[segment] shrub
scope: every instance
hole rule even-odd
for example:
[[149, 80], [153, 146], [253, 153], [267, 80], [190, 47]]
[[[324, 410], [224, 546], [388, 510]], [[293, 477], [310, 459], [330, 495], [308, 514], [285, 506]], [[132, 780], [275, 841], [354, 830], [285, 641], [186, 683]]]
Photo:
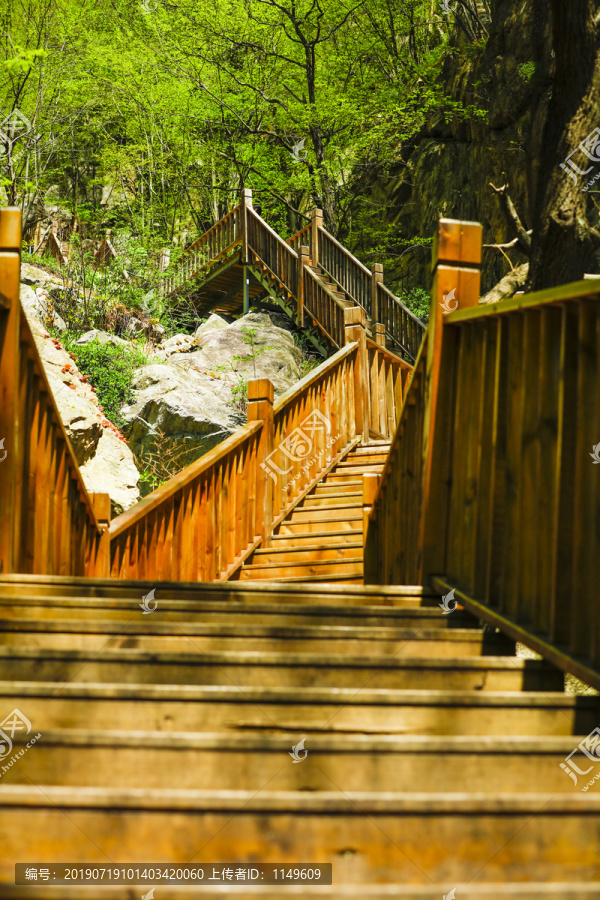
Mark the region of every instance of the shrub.
[[132, 386], [134, 371], [137, 367], [147, 364], [148, 360], [140, 350], [100, 343], [96, 340], [83, 345], [76, 345], [73, 340], [62, 340], [69, 351], [74, 354], [79, 369], [87, 378], [96, 391], [97, 396], [107, 418], [120, 429], [126, 424], [120, 413], [121, 406], [133, 402], [134, 397]]

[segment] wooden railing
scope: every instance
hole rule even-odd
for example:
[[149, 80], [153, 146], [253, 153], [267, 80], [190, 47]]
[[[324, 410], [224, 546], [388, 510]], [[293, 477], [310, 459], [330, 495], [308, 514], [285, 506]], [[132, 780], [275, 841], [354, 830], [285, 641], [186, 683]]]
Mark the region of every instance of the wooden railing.
[[297, 252], [301, 246], [307, 246], [309, 245], [312, 226], [310, 222], [309, 224], [285, 241], [290, 246]]
[[295, 297], [297, 293], [297, 280], [298, 258], [297, 253], [257, 214], [250, 204], [247, 208], [247, 249], [250, 261], [268, 271], [276, 277], [279, 283], [290, 295]]
[[166, 296], [199, 275], [204, 268], [225, 257], [237, 246], [242, 243], [242, 231], [240, 211], [240, 203], [225, 216], [191, 245], [180, 259], [174, 273], [163, 280], [161, 290]]
[[[478, 307], [479, 279], [473, 267], [481, 256], [472, 224], [441, 221], [437, 238], [436, 269], [427, 342], [421, 349], [369, 523], [365, 563], [368, 583], [430, 585], [442, 595], [454, 590], [453, 598], [472, 612], [596, 688], [600, 688], [600, 646], [596, 628], [600, 566], [600, 452], [600, 283], [589, 280]], [[440, 304], [452, 287], [467, 306], [445, 316]]]
[[263, 422], [253, 420], [213, 450], [183, 470], [137, 504], [113, 520], [110, 526], [111, 576], [117, 578], [136, 578], [187, 581], [210, 581], [222, 578], [260, 542], [260, 525], [262, 514], [257, 514], [262, 499], [257, 494], [257, 487], [263, 480], [259, 467], [261, 457]]
[[376, 341], [367, 340], [370, 405], [370, 436], [380, 439], [391, 440], [395, 433], [404, 396], [413, 367], [385, 349], [384, 343], [385, 339], [383, 324], [374, 325]]
[[425, 332], [425, 325], [381, 282], [377, 282], [376, 290], [377, 306], [377, 321], [385, 325], [385, 335], [414, 362], [416, 358]]
[[303, 283], [304, 287], [303, 298], [304, 309], [312, 321], [337, 349], [344, 345], [344, 312], [346, 307], [310, 269], [306, 264], [303, 268]]
[[109, 561], [107, 528], [110, 515], [110, 500], [107, 494], [88, 495], [46, 377], [29, 324], [21, 308], [19, 293], [20, 279], [21, 210], [4, 208], [0, 213], [0, 507], [3, 521], [0, 531], [0, 570], [3, 574], [12, 573], [74, 575], [107, 575]]
[[321, 226], [318, 230], [318, 263], [324, 270], [344, 291], [353, 303], [363, 308], [369, 317], [371, 316], [372, 273]]

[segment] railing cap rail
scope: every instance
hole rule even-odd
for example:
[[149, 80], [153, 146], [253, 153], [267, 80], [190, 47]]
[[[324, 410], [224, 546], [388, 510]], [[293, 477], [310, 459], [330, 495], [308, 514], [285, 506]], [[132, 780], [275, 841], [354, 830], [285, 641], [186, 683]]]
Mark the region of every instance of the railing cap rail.
[[326, 360], [314, 370], [306, 375], [301, 381], [287, 390], [278, 400], [274, 405], [273, 409], [274, 415], [280, 414], [286, 406], [291, 403], [308, 388], [324, 377], [344, 359], [358, 348], [358, 342], [351, 342], [336, 352], [330, 359]]
[[266, 222], [252, 207], [248, 207], [248, 212], [252, 214], [260, 223], [282, 246], [289, 254], [295, 258], [297, 258], [297, 254], [295, 250], [279, 235]]
[[600, 276], [596, 279], [588, 279], [513, 297], [493, 303], [480, 305], [457, 310], [444, 316], [444, 326], [451, 324], [457, 325], [470, 321], [491, 316], [497, 316], [543, 306], [557, 304], [585, 299], [600, 302]]
[[110, 531], [111, 539], [118, 536], [204, 472], [208, 468], [221, 458], [253, 436], [263, 425], [262, 419], [247, 424], [233, 434], [219, 445], [172, 477], [169, 481], [120, 515], [111, 522]]

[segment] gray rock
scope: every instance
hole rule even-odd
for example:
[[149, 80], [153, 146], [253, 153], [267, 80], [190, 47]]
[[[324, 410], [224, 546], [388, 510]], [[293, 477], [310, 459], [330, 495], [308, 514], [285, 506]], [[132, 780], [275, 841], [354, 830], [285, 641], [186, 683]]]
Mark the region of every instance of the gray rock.
[[201, 337], [208, 332], [213, 331], [220, 330], [228, 327], [229, 323], [219, 315], [212, 313], [206, 321], [198, 327], [194, 333], [193, 338], [195, 340], [200, 340]]
[[109, 493], [111, 500], [111, 513], [113, 517], [123, 512], [138, 501], [140, 494], [138, 487], [139, 475], [130, 448], [109, 429], [102, 429], [102, 433], [94, 456], [80, 468], [87, 490], [91, 491]]
[[137, 484], [139, 476], [131, 449], [113, 433], [100, 409], [96, 396], [88, 383], [84, 382], [75, 362], [61, 345], [46, 335], [45, 326], [25, 307], [26, 315], [58, 410], [70, 441], [86, 487], [89, 492], [107, 492], [110, 496], [114, 515], [137, 502], [139, 495]]
[[201, 335], [201, 349], [188, 355], [199, 368], [211, 371], [226, 371], [244, 378], [269, 378], [273, 383], [276, 394], [283, 393], [299, 380], [302, 355], [288, 332], [274, 325], [266, 313], [250, 313], [225, 327]]
[[189, 335], [181, 333], [178, 333], [165, 341], [160, 345], [160, 349], [164, 351], [168, 354], [188, 345], [192, 342], [193, 338]]
[[28, 318], [32, 317], [41, 323], [44, 327], [48, 326], [53, 328], [62, 333], [66, 331], [67, 327], [64, 321], [54, 309], [53, 304], [51, 304], [52, 312], [52, 322], [49, 321], [49, 312], [48, 301], [50, 299], [46, 290], [41, 288], [33, 289], [32, 287], [22, 284], [20, 288], [20, 297], [22, 306]]
[[55, 276], [36, 266], [26, 263], [22, 263], [21, 268], [21, 274], [20, 279], [22, 284], [33, 287], [40, 286], [62, 284], [61, 280]]
[[81, 345], [97, 340], [103, 344], [112, 344], [116, 346], [130, 346], [130, 342], [107, 332], [98, 329], [94, 329], [80, 336], [75, 343]]
[[160, 451], [166, 463], [173, 454], [178, 453], [179, 469], [192, 462], [234, 432], [244, 422], [231, 404], [231, 382], [196, 371], [188, 358], [181, 357], [177, 365], [152, 364], [138, 369], [133, 384], [136, 399], [133, 405], [122, 407], [121, 414], [127, 423], [124, 429], [129, 445], [141, 463], [148, 454]]

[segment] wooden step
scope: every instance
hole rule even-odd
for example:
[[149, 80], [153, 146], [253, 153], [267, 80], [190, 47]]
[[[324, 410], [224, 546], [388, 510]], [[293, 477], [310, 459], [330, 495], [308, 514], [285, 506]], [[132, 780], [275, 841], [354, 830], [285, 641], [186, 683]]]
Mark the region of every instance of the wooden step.
[[[492, 785], [495, 793], [524, 792], [573, 793], [573, 783], [559, 766], [583, 736], [489, 737], [419, 737], [316, 734], [306, 740], [307, 755], [300, 766], [286, 758], [299, 739], [297, 734], [188, 734], [81, 729], [47, 730], [24, 762], [19, 759], [2, 775], [2, 786], [36, 784], [116, 788], [197, 789], [200, 778], [214, 790], [259, 790], [267, 781], [270, 791], [330, 791], [335, 784], [344, 784], [344, 791], [443, 794], [451, 784], [453, 792], [487, 792]], [[26, 747], [26, 739], [14, 740], [14, 754]]]
[[321, 560], [340, 560], [358, 557], [362, 559], [363, 542], [348, 542], [332, 546], [305, 542], [302, 546], [266, 548], [255, 551], [252, 558], [252, 564], [268, 564], [279, 565], [292, 562], [305, 563]]
[[50, 604], [57, 598], [69, 597], [82, 602], [88, 600], [101, 601], [116, 608], [128, 603], [135, 609], [144, 594], [155, 588], [158, 596], [171, 601], [191, 602], [202, 601], [231, 601], [235, 603], [250, 604], [267, 601], [305, 605], [324, 602], [330, 604], [408, 606], [433, 605], [440, 601], [439, 595], [421, 586], [385, 586], [373, 585], [350, 588], [325, 585], [305, 588], [301, 585], [256, 585], [232, 586], [230, 582], [216, 583], [96, 579], [74, 577], [22, 575], [17, 576], [5, 575], [0, 577], [0, 603], [4, 597], [9, 603], [34, 591], [37, 599]]
[[139, 859], [190, 863], [202, 849], [202, 862], [213, 863], [250, 858], [254, 862], [298, 865], [298, 848], [302, 848], [302, 860], [334, 864], [336, 885], [384, 880], [391, 883], [456, 884], [468, 873], [484, 873], [489, 882], [570, 880], [586, 883], [597, 877], [600, 836], [600, 796], [539, 793], [425, 794], [345, 792], [335, 783], [329, 792], [170, 790], [105, 788], [8, 785], [0, 790], [0, 804], [6, 813], [0, 817], [0, 842], [3, 848], [0, 877], [5, 882], [14, 880], [14, 860], [38, 861], [41, 834], [44, 857], [64, 861], [65, 847], [71, 852], [69, 862], [88, 864], [103, 860], [128, 864]]
[[300, 734], [342, 732], [347, 733], [451, 736], [462, 735], [587, 735], [596, 725], [600, 711], [597, 697], [578, 697], [564, 693], [400, 690], [362, 688], [291, 688], [141, 684], [84, 683], [85, 670], [80, 660], [78, 675], [72, 668], [71, 678], [80, 678], [79, 684], [64, 678], [57, 681], [0, 681], [0, 699], [9, 710], [16, 707], [24, 712], [37, 732], [59, 728], [80, 728], [103, 729], [109, 724], [113, 730], [246, 733], [251, 730]]
[[329, 575], [344, 576], [363, 576], [363, 561], [362, 552], [357, 556], [356, 549], [344, 559], [319, 559], [313, 558], [304, 562], [299, 561], [283, 562], [259, 562], [243, 565], [239, 573], [239, 581], [275, 578], [295, 578], [300, 580], [313, 576], [324, 578]]
[[309, 508], [297, 506], [281, 525], [286, 524], [300, 522], [333, 522], [344, 521], [351, 519], [362, 518], [363, 514], [362, 506], [351, 502], [345, 503], [338, 500], [334, 505], [324, 508], [315, 507]]
[[[411, 605], [401, 606], [386, 606], [371, 604], [341, 606], [327, 603], [327, 595], [321, 603], [303, 605], [286, 602], [251, 602], [208, 600], [173, 600], [159, 596], [157, 608], [148, 622], [216, 623], [244, 625], [274, 625], [279, 627], [301, 625], [345, 625], [407, 627], [414, 628], [422, 626], [447, 627], [478, 627], [478, 620], [457, 609], [451, 616], [441, 616], [438, 608]], [[1, 628], [5, 631], [24, 630], [44, 630], [47, 620], [95, 621], [101, 628], [106, 623], [125, 622], [130, 623], [141, 614], [139, 605], [135, 600], [107, 601], [97, 598], [52, 598], [20, 597], [18, 605], [4, 597], [0, 603]]]
[[353, 491], [351, 492], [338, 492], [330, 494], [318, 494], [308, 495], [296, 509], [302, 509], [328, 507], [337, 507], [340, 503], [344, 504], [349, 503], [357, 508], [362, 505], [362, 491], [358, 492]]
[[563, 691], [564, 682], [562, 673], [540, 661], [498, 657], [459, 657], [443, 659], [432, 657], [399, 659], [393, 656], [359, 656], [330, 653], [325, 647], [321, 653], [274, 653], [243, 651], [198, 653], [188, 652], [155, 654], [129, 648], [92, 651], [40, 651], [28, 648], [19, 651], [5, 674], [20, 681], [43, 681], [76, 680], [83, 683], [227, 685], [271, 687], [341, 687], [397, 689], [516, 691], [525, 690]]
[[431, 656], [441, 658], [488, 655], [511, 655], [514, 651], [514, 642], [491, 638], [474, 629], [423, 626], [413, 629], [405, 628], [343, 626], [311, 626], [279, 627], [275, 626], [198, 623], [151, 623], [148, 617], [132, 613], [132, 622], [57, 621], [45, 620], [43, 632], [19, 630], [0, 635], [0, 677], [24, 677], [5, 673], [13, 672], [21, 648], [37, 649], [41, 662], [43, 649], [71, 650], [134, 649], [150, 652], [176, 653], [181, 652], [198, 653], [247, 650], [273, 652], [322, 652], [324, 648], [335, 653], [383, 655], [396, 654], [405, 657]]
[[345, 530], [353, 533], [360, 532], [362, 535], [363, 513], [361, 508], [360, 513], [349, 512], [345, 515], [341, 512], [329, 515], [326, 519], [310, 520], [306, 515], [294, 518], [294, 513], [279, 525], [278, 536], [289, 535], [297, 533], [315, 532], [320, 533], [330, 531], [338, 534]]
[[344, 531], [323, 531], [319, 532], [309, 531], [305, 532], [299, 531], [293, 534], [285, 533], [283, 534], [279, 533], [272, 536], [272, 542], [271, 546], [275, 548], [280, 546], [301, 548], [305, 544], [313, 544], [318, 540], [320, 546], [335, 546], [350, 543], [358, 543], [362, 546], [362, 529], [349, 529]]

